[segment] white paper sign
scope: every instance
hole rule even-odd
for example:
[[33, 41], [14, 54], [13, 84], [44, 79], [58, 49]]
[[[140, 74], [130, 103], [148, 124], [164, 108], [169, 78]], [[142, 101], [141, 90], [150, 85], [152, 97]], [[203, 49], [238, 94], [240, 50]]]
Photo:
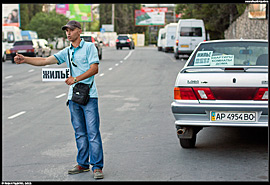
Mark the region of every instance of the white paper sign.
[[221, 65], [228, 66], [233, 66], [234, 64], [234, 55], [221, 55], [217, 56], [212, 56], [211, 61], [211, 66], [217, 66]]
[[195, 66], [203, 66], [207, 65], [209, 66], [211, 62], [211, 57], [213, 53], [213, 51], [198, 51], [195, 58], [194, 65]]
[[42, 81], [65, 81], [70, 75], [69, 71], [71, 70], [68, 68], [42, 68]]

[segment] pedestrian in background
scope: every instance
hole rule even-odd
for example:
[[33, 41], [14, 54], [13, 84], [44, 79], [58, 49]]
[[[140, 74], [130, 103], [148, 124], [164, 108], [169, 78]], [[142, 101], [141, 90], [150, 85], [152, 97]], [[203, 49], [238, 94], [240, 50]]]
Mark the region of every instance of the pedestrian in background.
[[[72, 169], [68, 171], [68, 174], [78, 174], [78, 173], [90, 171], [89, 165], [92, 165], [92, 170], [94, 174], [94, 178], [97, 179], [103, 178], [103, 174], [102, 170], [103, 166], [103, 153], [102, 142], [99, 128], [100, 124], [99, 120], [98, 101], [98, 97], [97, 90], [94, 78], [94, 75], [98, 73], [98, 67], [99, 61], [97, 49], [93, 43], [87, 42], [80, 38], [80, 34], [82, 33], [81, 24], [76, 21], [70, 21], [61, 29], [66, 31], [67, 38], [71, 43], [70, 45], [52, 56], [46, 58], [38, 57], [27, 57], [16, 53], [14, 60], [17, 64], [25, 63], [37, 66], [43, 66], [53, 64], [57, 64], [59, 65], [66, 62], [71, 71], [72, 76], [66, 79], [65, 83], [70, 86], [68, 96], [68, 103], [70, 111], [71, 120], [75, 133], [75, 137], [78, 151], [77, 156], [77, 165]], [[90, 98], [87, 104], [83, 105], [76, 103], [71, 100], [74, 86], [79, 81], [85, 84], [92, 84], [89, 93]]]

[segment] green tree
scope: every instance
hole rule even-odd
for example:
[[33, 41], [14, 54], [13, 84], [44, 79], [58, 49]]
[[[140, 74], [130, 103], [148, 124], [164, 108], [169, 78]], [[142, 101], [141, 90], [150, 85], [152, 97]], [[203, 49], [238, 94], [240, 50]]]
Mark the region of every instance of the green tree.
[[205, 26], [206, 29], [210, 34], [211, 39], [223, 39], [224, 37], [224, 32], [235, 19], [241, 15], [244, 11], [247, 5], [245, 4], [177, 4], [176, 7], [176, 12], [177, 14], [182, 13], [182, 18], [190, 18], [203, 19]]
[[36, 14], [37, 13], [42, 11], [42, 8], [43, 4], [20, 4], [20, 12], [21, 24], [20, 28], [23, 30], [26, 30], [27, 26], [31, 20]]
[[108, 3], [104, 4], [100, 4], [99, 8], [100, 18], [100, 29], [102, 26], [102, 24], [112, 24], [112, 4], [107, 4]]
[[68, 18], [61, 14], [58, 14], [54, 11], [52, 11], [48, 13], [41, 12], [37, 13], [31, 20], [27, 27], [27, 29], [35, 31], [38, 33], [39, 38], [42, 38], [47, 40], [49, 39], [54, 40], [55, 37], [65, 37], [65, 35], [64, 31], [60, 30], [62, 29], [60, 28], [68, 22]]
[[[147, 27], [136, 27], [135, 25], [134, 18], [135, 10], [140, 9], [141, 9], [141, 5], [139, 4], [115, 4], [115, 10], [114, 29], [118, 34], [135, 33], [141, 33], [146, 31]], [[100, 16], [100, 27], [102, 27], [102, 24], [112, 24], [112, 4], [100, 4], [99, 8]]]

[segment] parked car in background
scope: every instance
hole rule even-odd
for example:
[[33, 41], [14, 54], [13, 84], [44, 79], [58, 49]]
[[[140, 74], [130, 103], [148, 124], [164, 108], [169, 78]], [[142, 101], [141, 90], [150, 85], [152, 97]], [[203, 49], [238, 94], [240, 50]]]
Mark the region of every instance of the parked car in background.
[[28, 30], [23, 30], [22, 29], [21, 34], [23, 40], [27, 40], [38, 39], [38, 35], [36, 31]]
[[180, 19], [177, 24], [175, 39], [174, 52], [174, 57], [179, 60], [179, 55], [190, 55], [196, 47], [200, 42], [206, 41], [206, 37], [205, 28], [203, 20], [197, 19]]
[[2, 26], [2, 61], [3, 61], [11, 59], [10, 47], [11, 49], [15, 41], [18, 41], [23, 40], [21, 34], [21, 29], [16, 26]]
[[174, 91], [174, 100], [171, 105], [172, 112], [176, 120], [175, 124], [178, 136], [180, 141], [180, 145], [185, 148], [191, 148], [195, 147], [197, 133], [204, 127], [216, 126], [227, 127], [268, 127], [268, 40], [244, 40], [222, 40], [201, 42], [194, 51], [187, 61], [185, 65], [178, 74], [175, 84]]
[[163, 28], [162, 27], [159, 31], [158, 35], [158, 39], [157, 43], [158, 51], [162, 51], [162, 41], [164, 40], [165, 36], [165, 29]]
[[162, 50], [165, 52], [173, 51], [174, 49], [175, 41], [176, 29], [178, 24], [176, 23], [169, 23], [171, 24], [167, 24], [164, 28], [165, 29], [164, 34], [165, 32], [164, 41], [162, 43]]
[[43, 57], [52, 55], [51, 54], [51, 49], [48, 44], [48, 43], [49, 42], [44, 39], [37, 39], [39, 49], [40, 47], [41, 49], [41, 53], [40, 51], [38, 56]]
[[83, 34], [81, 34], [80, 38], [83, 38], [85, 42], [90, 42], [94, 43], [98, 51], [99, 60], [103, 59], [102, 58], [102, 41], [98, 41], [98, 40], [95, 35]]
[[10, 50], [12, 61], [12, 63], [15, 63], [14, 58], [16, 54], [16, 53], [21, 54], [23, 54], [25, 56], [35, 57], [36, 56], [35, 47], [34, 49], [32, 40], [21, 40], [23, 41], [18, 41], [14, 42], [13, 46]]
[[116, 40], [116, 47], [117, 51], [120, 47], [121, 50], [123, 47], [128, 47], [131, 51], [131, 49], [135, 49], [135, 45], [133, 39], [128, 35], [118, 35], [117, 39]]

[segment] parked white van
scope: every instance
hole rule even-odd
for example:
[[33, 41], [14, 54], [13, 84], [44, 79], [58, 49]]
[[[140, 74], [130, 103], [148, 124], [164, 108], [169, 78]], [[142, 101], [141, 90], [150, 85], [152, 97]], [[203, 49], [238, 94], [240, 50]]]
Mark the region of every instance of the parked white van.
[[3, 63], [6, 59], [11, 59], [10, 51], [9, 50], [13, 45], [15, 41], [19, 41], [22, 40], [21, 31], [21, 29], [15, 26], [2, 26], [2, 59]]
[[174, 55], [176, 59], [178, 59], [180, 54], [181, 55], [186, 55], [184, 54], [190, 55], [192, 52], [200, 42], [206, 41], [206, 37], [204, 24], [203, 20], [197, 19], [180, 19], [177, 24], [176, 35], [175, 43], [174, 48]]
[[175, 23], [171, 23], [169, 24], [168, 24], [164, 27], [166, 35], [165, 37], [164, 44], [162, 47], [163, 51], [167, 52], [172, 51], [174, 50], [175, 40], [177, 25], [179, 24]]
[[164, 32], [165, 34], [165, 29], [163, 28], [162, 27], [159, 31], [157, 44], [158, 50], [158, 51], [162, 51], [162, 42], [165, 36]]

